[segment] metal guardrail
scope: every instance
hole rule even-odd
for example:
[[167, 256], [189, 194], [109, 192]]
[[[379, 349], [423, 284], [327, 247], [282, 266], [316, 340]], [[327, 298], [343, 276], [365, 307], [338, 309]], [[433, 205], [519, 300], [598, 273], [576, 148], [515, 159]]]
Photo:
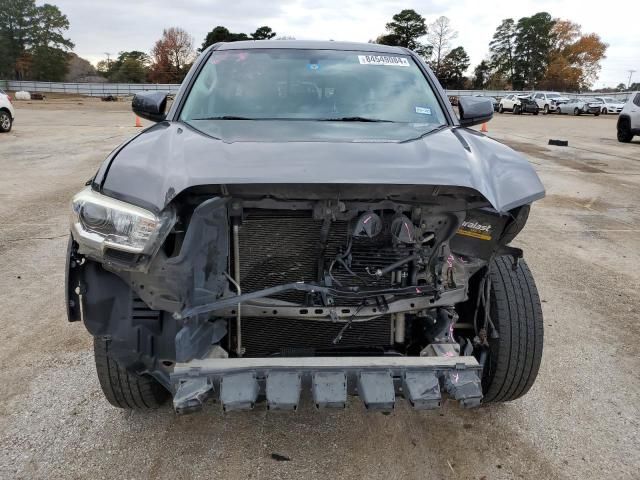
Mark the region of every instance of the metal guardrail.
[[[161, 84], [93, 83], [74, 83], [0, 80], [0, 86], [3, 90], [18, 91], [23, 90], [31, 92], [50, 93], [61, 93], [91, 96], [103, 96], [110, 95], [125, 96], [144, 91], [165, 91], [175, 94], [180, 89], [180, 84]], [[447, 96], [488, 96], [500, 98], [512, 93], [523, 94], [529, 94], [533, 91], [491, 90], [455, 90], [451, 89], [446, 91]], [[572, 98], [582, 97], [605, 96], [623, 100], [628, 98], [631, 92], [599, 93], [589, 92], [591, 93], [563, 93], [563, 95]]]

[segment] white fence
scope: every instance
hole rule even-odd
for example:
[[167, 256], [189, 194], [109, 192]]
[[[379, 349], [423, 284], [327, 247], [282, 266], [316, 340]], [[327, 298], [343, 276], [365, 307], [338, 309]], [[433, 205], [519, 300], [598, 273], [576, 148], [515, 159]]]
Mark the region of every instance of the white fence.
[[[180, 84], [136, 84], [114, 83], [75, 83], [47, 82], [0, 80], [0, 88], [5, 90], [16, 91], [24, 90], [29, 92], [74, 94], [90, 96], [104, 96], [108, 95], [125, 96], [144, 91], [164, 91], [176, 94], [179, 88]], [[471, 96], [480, 95], [500, 98], [508, 94], [517, 93], [528, 94], [532, 91], [524, 91], [520, 92], [503, 90], [445, 90], [448, 96]], [[626, 100], [631, 92], [618, 92], [605, 94], [587, 93], [569, 93], [563, 94], [571, 98], [583, 96], [591, 97], [596, 95], [616, 98], [622, 100]]]
[[164, 91], [176, 94], [180, 86], [179, 84], [136, 84], [114, 83], [75, 83], [49, 82], [0, 80], [0, 88], [5, 90], [16, 91], [24, 90], [30, 92], [73, 94], [89, 96], [100, 96], [113, 95], [120, 96], [133, 95], [136, 93], [146, 91]]

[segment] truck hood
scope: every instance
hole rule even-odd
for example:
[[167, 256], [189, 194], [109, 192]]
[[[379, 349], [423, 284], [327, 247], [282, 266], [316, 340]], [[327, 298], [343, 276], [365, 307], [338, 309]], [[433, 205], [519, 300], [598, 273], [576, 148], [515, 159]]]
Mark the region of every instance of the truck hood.
[[192, 186], [219, 184], [349, 184], [456, 186], [470, 188], [480, 193], [497, 210], [503, 212], [544, 197], [544, 188], [533, 168], [523, 156], [504, 145], [475, 131], [458, 127], [445, 127], [429, 132], [434, 126], [405, 124], [290, 121], [257, 121], [228, 120], [200, 122], [198, 130], [182, 122], [163, 122], [150, 127], [115, 151], [107, 158], [95, 177], [93, 186], [106, 194], [157, 212], [162, 210], [180, 192]]

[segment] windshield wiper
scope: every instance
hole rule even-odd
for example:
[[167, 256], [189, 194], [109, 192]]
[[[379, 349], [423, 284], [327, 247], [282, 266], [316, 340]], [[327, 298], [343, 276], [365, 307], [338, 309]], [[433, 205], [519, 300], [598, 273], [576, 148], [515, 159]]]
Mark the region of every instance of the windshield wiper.
[[245, 117], [241, 116], [226, 115], [222, 116], [217, 116], [198, 118], [194, 118], [190, 120], [258, 120], [257, 118]]
[[320, 121], [353, 122], [383, 122], [392, 123], [392, 121], [388, 120], [372, 118], [356, 116], [349, 117], [343, 117], [333, 118], [319, 119]]

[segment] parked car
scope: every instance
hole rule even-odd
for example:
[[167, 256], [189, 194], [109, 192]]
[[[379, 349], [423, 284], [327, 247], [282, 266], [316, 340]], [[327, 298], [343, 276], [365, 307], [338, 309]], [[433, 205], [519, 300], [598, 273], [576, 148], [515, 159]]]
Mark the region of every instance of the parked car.
[[543, 114], [547, 114], [551, 112], [555, 112], [558, 110], [558, 106], [561, 105], [569, 100], [569, 98], [563, 96], [557, 92], [533, 92], [532, 97], [543, 112]]
[[624, 106], [624, 102], [614, 98], [610, 97], [594, 97], [594, 100], [601, 103], [601, 114], [619, 114], [622, 110]]
[[0, 89], [0, 132], [8, 132], [11, 130], [13, 122], [15, 118], [15, 110], [12, 104], [10, 96]]
[[469, 128], [492, 119], [491, 101], [460, 96], [457, 117], [437, 80], [420, 56], [403, 48], [374, 44], [299, 41], [218, 43], [206, 49], [194, 63], [167, 114], [167, 95], [159, 92], [137, 93], [131, 104], [136, 115], [156, 123], [111, 152], [89, 184], [74, 197], [66, 267], [66, 302], [69, 321], [82, 320], [94, 339], [95, 364], [104, 395], [114, 406], [131, 409], [156, 407], [173, 395], [174, 410], [183, 413], [195, 410], [214, 397], [226, 411], [253, 408], [260, 398], [271, 410], [295, 410], [303, 388], [310, 389], [315, 406], [345, 408], [348, 393], [357, 394], [368, 409], [390, 411], [400, 395], [418, 410], [439, 407], [444, 393], [468, 407], [520, 398], [534, 383], [542, 356], [543, 320], [539, 296], [521, 250], [509, 245], [526, 223], [531, 204], [545, 195], [536, 172], [523, 155]]
[[640, 91], [630, 95], [621, 112], [617, 122], [617, 137], [620, 142], [628, 143], [632, 140], [634, 135], [640, 135]]
[[478, 94], [474, 96], [477, 97], [489, 99], [492, 103], [494, 110], [494, 112], [497, 112], [498, 110], [499, 101], [494, 97], [481, 95], [482, 94]]
[[571, 114], [575, 115], [586, 114], [592, 114], [596, 116], [599, 116], [601, 112], [601, 103], [591, 98], [574, 98], [563, 104], [558, 107], [558, 114]]
[[532, 113], [537, 116], [540, 110], [535, 101], [533, 101], [529, 95], [508, 94], [501, 99], [498, 106], [498, 112], [502, 113], [505, 111], [511, 111], [515, 114]]

